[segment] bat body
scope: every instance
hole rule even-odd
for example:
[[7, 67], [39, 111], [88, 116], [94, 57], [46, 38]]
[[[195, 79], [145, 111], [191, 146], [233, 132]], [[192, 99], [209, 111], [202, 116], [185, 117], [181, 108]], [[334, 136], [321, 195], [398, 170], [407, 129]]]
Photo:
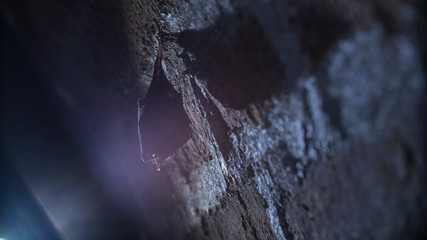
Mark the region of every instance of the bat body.
[[158, 55], [155, 63], [153, 77], [152, 81], [144, 98], [138, 100], [138, 126], [142, 161], [151, 161], [156, 165], [158, 170], [160, 170], [160, 166], [166, 161], [174, 159], [174, 153], [191, 137], [190, 122], [184, 109], [181, 94], [176, 91], [165, 75], [162, 65], [162, 44], [161, 39], [158, 39], [159, 43]]

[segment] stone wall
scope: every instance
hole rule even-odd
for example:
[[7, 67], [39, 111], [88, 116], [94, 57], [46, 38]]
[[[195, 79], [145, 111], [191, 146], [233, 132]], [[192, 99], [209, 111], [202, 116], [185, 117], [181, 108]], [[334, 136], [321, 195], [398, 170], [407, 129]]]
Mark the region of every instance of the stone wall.
[[[128, 1], [56, 1], [45, 4], [6, 2], [2, 12], [6, 25], [17, 39], [41, 77], [39, 81], [58, 103], [54, 108], [62, 127], [80, 154], [75, 161], [89, 170], [84, 172], [97, 187], [89, 189], [77, 174], [60, 161], [53, 170], [37, 171], [28, 165], [28, 159], [14, 150], [13, 142], [8, 145], [20, 172], [49, 214], [56, 229], [62, 236], [83, 239], [98, 235], [102, 228], [85, 235], [83, 229], [94, 222], [112, 206], [141, 239], [420, 239], [425, 233], [427, 216], [425, 111], [426, 107], [425, 54], [425, 27], [422, 1], [321, 1], [260, 1], [192, 0]], [[164, 43], [163, 65], [167, 78], [182, 96], [185, 110], [189, 117], [193, 134], [190, 140], [177, 151], [175, 161], [157, 172], [154, 166], [139, 161], [136, 108], [138, 98], [144, 96], [150, 83], [157, 50], [157, 27], [178, 39]], [[62, 211], [54, 194], [40, 189], [51, 189], [51, 182], [40, 176], [56, 179], [63, 172], [76, 181], [62, 183], [61, 188], [70, 189], [65, 198], [81, 194], [87, 196], [86, 208], [94, 210], [94, 219], [79, 218], [79, 225], [70, 220], [58, 225]], [[109, 201], [99, 206], [98, 192], [102, 192]], [[24, 145], [35, 144], [24, 136], [33, 133], [23, 132]], [[21, 136], [11, 129], [7, 136]], [[46, 158], [61, 159], [60, 153]], [[53, 160], [36, 160], [49, 165]]]

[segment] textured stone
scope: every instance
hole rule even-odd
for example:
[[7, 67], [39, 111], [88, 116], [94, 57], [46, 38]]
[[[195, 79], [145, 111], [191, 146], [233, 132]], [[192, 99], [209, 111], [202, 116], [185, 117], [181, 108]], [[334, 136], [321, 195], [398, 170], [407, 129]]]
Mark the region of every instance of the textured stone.
[[[25, 43], [33, 36], [35, 46], [28, 51], [32, 58], [40, 62], [40, 71], [46, 73], [46, 84], [53, 89], [62, 107], [66, 125], [71, 137], [82, 150], [85, 161], [100, 187], [138, 231], [141, 239], [419, 239], [425, 236], [427, 210], [426, 179], [426, 82], [422, 54], [425, 58], [425, 25], [421, 22], [422, 3], [403, 1], [324, 1], [320, 4], [313, 1], [233, 1], [221, 0], [129, 1], [91, 1], [59, 2], [33, 9], [31, 3], [20, 5], [28, 20], [17, 23], [13, 14], [19, 12], [12, 3], [5, 4], [4, 19]], [[182, 96], [184, 107], [191, 123], [192, 138], [177, 151], [175, 161], [157, 173], [154, 166], [139, 162], [136, 101], [146, 93], [151, 80], [157, 49], [157, 25], [166, 33], [175, 36], [178, 40], [165, 42], [163, 65], [168, 80]], [[37, 194], [51, 183], [38, 180], [42, 174], [23, 168], [30, 189]], [[83, 219], [81, 225], [71, 223], [57, 230], [64, 235], [82, 239], [81, 226], [93, 221]], [[62, 213], [48, 195], [39, 194], [39, 200], [56, 220]], [[45, 170], [44, 176], [56, 176], [53, 170]], [[67, 168], [61, 165], [54, 170], [66, 172]], [[96, 205], [98, 200], [88, 200], [88, 206]], [[103, 206], [100, 211], [107, 211], [109, 206]]]

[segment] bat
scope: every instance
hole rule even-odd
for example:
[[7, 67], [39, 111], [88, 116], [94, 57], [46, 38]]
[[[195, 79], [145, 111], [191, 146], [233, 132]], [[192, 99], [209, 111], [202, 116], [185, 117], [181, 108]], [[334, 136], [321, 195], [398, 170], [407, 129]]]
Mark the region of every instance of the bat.
[[186, 112], [184, 111], [182, 96], [172, 85], [168, 80], [162, 66], [162, 55], [163, 51], [162, 40], [161, 36], [157, 38], [158, 42], [158, 54], [155, 63], [152, 81], [145, 96], [138, 101], [138, 124], [141, 158], [144, 162], [149, 161], [156, 165], [158, 172], [160, 168], [165, 162], [171, 162], [175, 157], [175, 153], [182, 145], [186, 143], [191, 136], [190, 122]]

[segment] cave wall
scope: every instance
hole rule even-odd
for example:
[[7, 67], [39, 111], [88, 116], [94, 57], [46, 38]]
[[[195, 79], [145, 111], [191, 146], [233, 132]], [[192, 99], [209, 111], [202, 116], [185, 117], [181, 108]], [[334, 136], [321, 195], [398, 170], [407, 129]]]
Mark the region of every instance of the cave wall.
[[[80, 174], [90, 176], [90, 181], [75, 175], [80, 172], [54, 160], [65, 157], [60, 153], [46, 156], [29, 165], [26, 151], [14, 150], [14, 144], [33, 145], [35, 141], [13, 128], [5, 132], [14, 139], [7, 146], [19, 171], [45, 208], [54, 223], [60, 220], [63, 202], [44, 189], [52, 189], [52, 180], [69, 173], [71, 180], [61, 182], [59, 188], [74, 189], [65, 194], [64, 199], [78, 194], [87, 196], [86, 207], [95, 211], [93, 219], [82, 219], [79, 225], [70, 219], [54, 226], [63, 238], [89, 239], [103, 231], [102, 225], [88, 234], [85, 227], [98, 220], [112, 206], [136, 231], [140, 239], [418, 239], [426, 234], [426, 172], [425, 131], [426, 85], [423, 61], [425, 30], [422, 13], [423, 3], [415, 1], [322, 1], [225, 1], [132, 1], [123, 1], [57, 1], [44, 4], [6, 1], [2, 7], [2, 18], [41, 76], [39, 82], [53, 95], [48, 101], [58, 101], [54, 108], [62, 127], [80, 153], [78, 162], [89, 170]], [[158, 26], [177, 40], [165, 42], [163, 64], [167, 78], [182, 97], [185, 110], [189, 117], [193, 134], [191, 139], [177, 151], [175, 160], [157, 172], [155, 166], [139, 161], [136, 108], [136, 101], [145, 94], [150, 84], [156, 55]], [[56, 166], [42, 171], [33, 170], [38, 163]], [[109, 202], [100, 205], [99, 192], [108, 196]], [[87, 181], [97, 183], [88, 190]], [[47, 143], [52, 136], [44, 136]]]

